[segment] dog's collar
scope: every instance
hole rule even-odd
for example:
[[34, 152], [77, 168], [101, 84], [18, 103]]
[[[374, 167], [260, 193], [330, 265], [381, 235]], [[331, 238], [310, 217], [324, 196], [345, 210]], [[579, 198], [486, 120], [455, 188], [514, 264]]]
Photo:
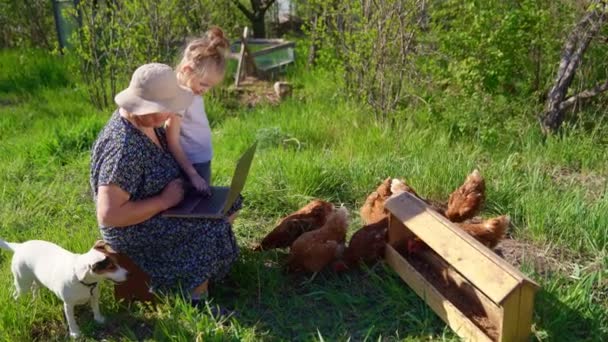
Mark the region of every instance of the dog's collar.
[[99, 284], [96, 282], [90, 283], [86, 283], [82, 281], [79, 281], [81, 284], [87, 287], [89, 287], [91, 296], [93, 295], [93, 292], [96, 287]]

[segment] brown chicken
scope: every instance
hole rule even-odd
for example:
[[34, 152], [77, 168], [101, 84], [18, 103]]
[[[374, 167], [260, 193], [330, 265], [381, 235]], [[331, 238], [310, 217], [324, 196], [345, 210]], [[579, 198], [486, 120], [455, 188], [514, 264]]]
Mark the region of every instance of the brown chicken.
[[334, 210], [333, 204], [320, 200], [314, 200], [305, 206], [297, 211], [280, 220], [277, 226], [269, 233], [266, 236], [255, 250], [268, 250], [276, 248], [284, 248], [288, 247], [301, 235], [306, 232], [321, 228], [326, 222], [328, 217]]
[[510, 224], [510, 217], [506, 215], [503, 215], [498, 217], [486, 220], [480, 223], [460, 223], [458, 226], [490, 249], [492, 249], [503, 239]]
[[290, 249], [290, 253], [287, 264], [288, 270], [293, 271], [297, 271], [318, 272], [331, 263], [343, 253], [344, 245], [348, 223], [348, 211], [344, 206], [334, 211], [329, 217], [324, 225], [319, 229], [302, 234], [292, 245]]
[[462, 222], [467, 219], [472, 218], [482, 207], [485, 197], [485, 182], [478, 170], [474, 170], [471, 174], [468, 175], [464, 183], [449, 196], [448, 207], [444, 215], [452, 222]]
[[[460, 228], [476, 239], [487, 247], [492, 249], [503, 239], [510, 224], [510, 217], [507, 215], [503, 215], [498, 217], [486, 220], [479, 223], [456, 223]], [[417, 237], [407, 242], [407, 252], [414, 254], [429, 247]]]
[[409, 192], [418, 197], [415, 191], [402, 180], [397, 179], [393, 179], [389, 177], [384, 180], [378, 187], [377, 189], [368, 196], [360, 211], [361, 218], [364, 224], [371, 224], [382, 220], [388, 216], [388, 213], [385, 209], [384, 204], [387, 199], [393, 195], [405, 192]]
[[353, 234], [343, 255], [343, 265], [338, 263], [333, 267], [337, 272], [344, 268], [350, 268], [360, 263], [371, 264], [379, 260], [384, 258], [384, 253], [387, 239], [388, 223], [388, 217], [377, 222], [366, 225]]

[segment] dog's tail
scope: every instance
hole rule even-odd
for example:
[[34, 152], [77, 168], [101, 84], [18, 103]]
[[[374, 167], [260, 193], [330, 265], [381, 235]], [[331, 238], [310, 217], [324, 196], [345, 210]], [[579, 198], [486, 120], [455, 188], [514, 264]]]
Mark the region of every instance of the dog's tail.
[[21, 243], [10, 243], [0, 239], [0, 249], [3, 249], [8, 250], [14, 252], [16, 249], [20, 244]]

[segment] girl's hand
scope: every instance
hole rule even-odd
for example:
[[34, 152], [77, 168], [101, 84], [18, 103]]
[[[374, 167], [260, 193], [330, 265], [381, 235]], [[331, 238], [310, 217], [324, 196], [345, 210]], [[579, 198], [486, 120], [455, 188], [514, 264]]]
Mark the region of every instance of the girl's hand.
[[206, 195], [208, 196], [212, 195], [209, 187], [206, 181], [197, 173], [190, 175], [190, 181], [192, 185], [197, 191]]

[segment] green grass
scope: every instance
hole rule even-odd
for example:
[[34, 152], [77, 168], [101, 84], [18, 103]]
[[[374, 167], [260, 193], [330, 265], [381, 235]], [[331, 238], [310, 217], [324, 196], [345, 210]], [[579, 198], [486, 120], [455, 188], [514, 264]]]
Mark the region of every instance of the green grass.
[[[215, 158], [213, 168], [215, 183], [229, 180], [236, 158], [255, 138], [261, 142], [244, 193], [246, 204], [234, 228], [243, 251], [229, 278], [212, 293], [215, 302], [235, 308], [240, 316], [228, 322], [217, 322], [193, 310], [177, 297], [169, 297], [156, 308], [115, 303], [109, 285], [103, 285], [102, 310], [110, 320], [105, 326], [95, 325], [86, 306], [77, 315], [86, 340], [339, 340], [457, 340], [453, 332], [385, 265], [341, 275], [322, 273], [308, 284], [303, 276], [285, 274], [282, 268], [285, 251], [251, 252], [249, 246], [260, 240], [279, 218], [316, 197], [344, 204], [352, 211], [351, 233], [361, 226], [357, 211], [367, 195], [386, 176], [404, 177], [423, 196], [443, 201], [475, 166], [487, 179], [487, 203], [482, 215], [510, 214], [514, 222], [511, 235], [540, 249], [550, 250], [560, 271], [539, 269], [533, 260], [525, 260], [523, 270], [542, 285], [535, 307], [533, 338], [547, 341], [608, 340], [608, 273], [608, 201], [606, 193], [608, 147], [602, 132], [570, 127], [562, 136], [543, 140], [533, 117], [539, 108], [527, 99], [506, 100], [497, 98], [428, 98], [428, 105], [397, 114], [394, 124], [373, 121], [373, 116], [355, 101], [344, 99], [331, 75], [319, 71], [291, 75], [298, 88], [293, 97], [275, 107], [231, 110], [216, 99], [206, 101], [214, 134]], [[0, 76], [0, 237], [10, 241], [41, 239], [52, 241], [74, 251], [83, 252], [99, 237], [88, 181], [89, 148], [111, 113], [93, 108], [80, 88], [70, 81], [59, 59], [39, 55], [36, 63], [22, 63], [23, 69], [14, 75], [3, 67]], [[59, 300], [43, 289], [35, 301], [28, 295], [15, 302], [11, 296], [10, 254], [1, 252], [0, 261], [0, 341], [63, 340], [66, 332]], [[20, 53], [2, 53], [0, 63], [14, 66], [21, 60]], [[35, 82], [44, 74], [56, 75], [43, 82]]]

